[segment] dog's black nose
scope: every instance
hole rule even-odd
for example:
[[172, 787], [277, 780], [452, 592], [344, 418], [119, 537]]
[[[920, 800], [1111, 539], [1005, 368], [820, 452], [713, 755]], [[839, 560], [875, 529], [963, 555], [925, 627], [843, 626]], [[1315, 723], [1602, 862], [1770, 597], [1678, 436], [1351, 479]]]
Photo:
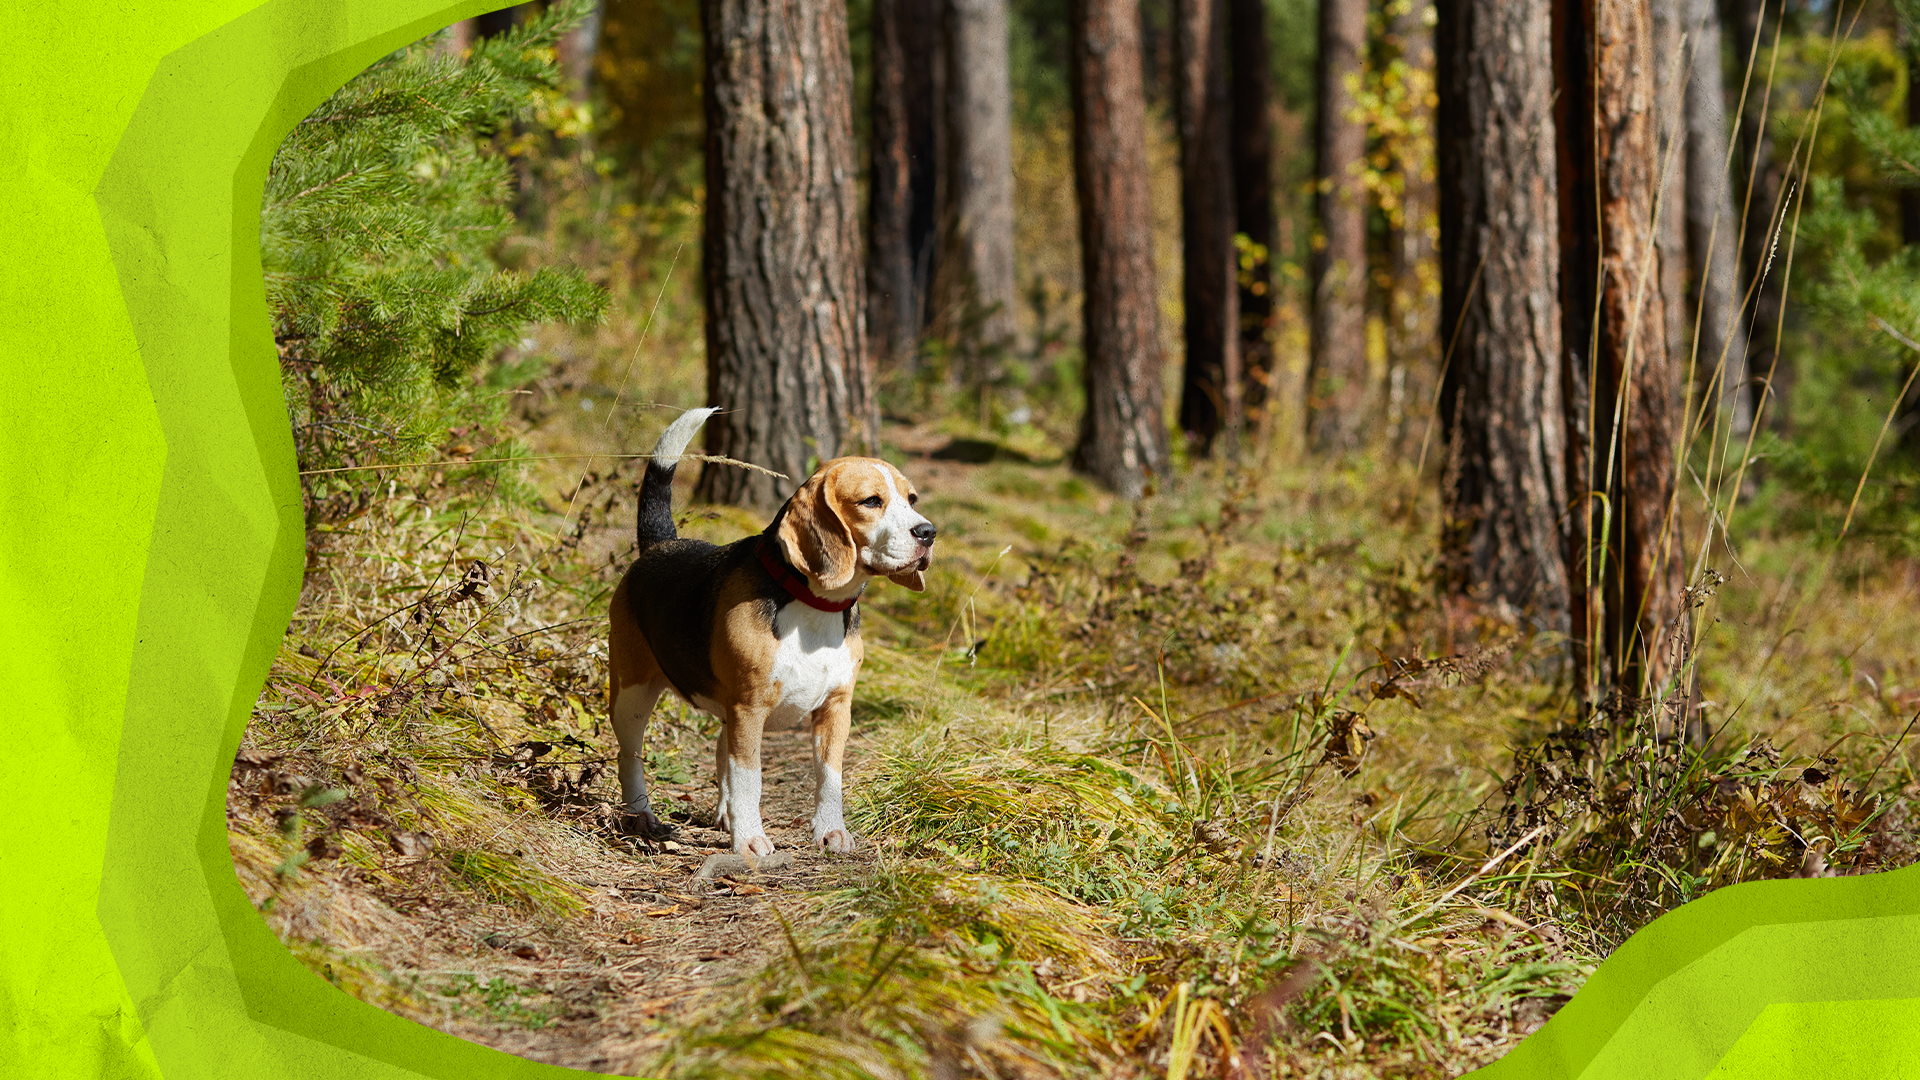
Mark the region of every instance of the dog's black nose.
[[935, 526], [929, 522], [924, 522], [910, 529], [910, 534], [922, 543], [931, 544], [935, 538], [937, 531]]

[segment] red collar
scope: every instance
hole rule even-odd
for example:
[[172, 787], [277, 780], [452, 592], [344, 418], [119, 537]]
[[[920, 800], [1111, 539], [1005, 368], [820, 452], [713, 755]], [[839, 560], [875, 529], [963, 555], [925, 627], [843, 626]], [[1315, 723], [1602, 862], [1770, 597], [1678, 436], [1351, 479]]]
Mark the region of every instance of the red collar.
[[763, 543], [758, 550], [759, 561], [773, 579], [778, 584], [795, 599], [817, 610], [833, 613], [843, 612], [854, 605], [859, 599], [858, 594], [845, 600], [831, 601], [822, 598], [812, 592], [804, 578], [798, 575], [781, 560], [774, 557], [771, 543]]

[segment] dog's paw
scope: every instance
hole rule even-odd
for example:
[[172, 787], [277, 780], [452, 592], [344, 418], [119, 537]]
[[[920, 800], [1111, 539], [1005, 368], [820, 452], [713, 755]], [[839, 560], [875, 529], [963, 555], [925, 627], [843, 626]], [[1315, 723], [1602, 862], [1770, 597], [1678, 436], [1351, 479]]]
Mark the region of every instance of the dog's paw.
[[641, 811], [631, 811], [620, 814], [615, 823], [617, 831], [622, 835], [633, 836], [656, 841], [676, 838], [677, 832], [674, 827], [662, 821], [650, 809]]
[[856, 845], [855, 840], [851, 833], [843, 828], [833, 828], [816, 837], [816, 843], [830, 852], [837, 854], [846, 854], [852, 852]]
[[772, 855], [775, 849], [770, 839], [763, 833], [757, 835], [735, 838], [733, 845], [736, 854], [749, 855], [760, 858]]

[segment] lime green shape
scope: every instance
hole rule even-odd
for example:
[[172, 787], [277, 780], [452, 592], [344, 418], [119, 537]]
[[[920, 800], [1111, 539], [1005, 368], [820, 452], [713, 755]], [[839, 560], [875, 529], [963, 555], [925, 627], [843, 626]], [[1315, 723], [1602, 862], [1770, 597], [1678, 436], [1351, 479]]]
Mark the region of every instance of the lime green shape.
[[272, 936], [239, 889], [225, 843], [225, 778], [234, 748], [296, 599], [302, 546], [292, 448], [264, 302], [257, 248], [260, 196], [270, 155], [292, 125], [365, 64], [445, 24], [500, 5], [499, 0], [239, 3], [46, 5], [15, 11], [0, 66], [0, 173], [13, 211], [0, 225], [10, 258], [0, 276], [0, 343], [9, 393], [1, 398], [0, 673], [17, 743], [3, 764], [8, 802], [0, 845], [0, 1074], [39, 1077], [572, 1076], [446, 1036], [353, 1000], [307, 971]]
[[[9, 804], [0, 836], [0, 1074], [42, 1077], [517, 1077], [577, 1075], [453, 1039], [354, 1000], [307, 971], [272, 936], [238, 887], [227, 850], [224, 812], [227, 766], [297, 598], [302, 542], [292, 448], [265, 311], [257, 248], [259, 201], [268, 160], [290, 126], [374, 58], [501, 0], [207, 0], [19, 7], [0, 50], [0, 176], [10, 213], [2, 216], [0, 355], [8, 390], [0, 404], [0, 673], [17, 741], [0, 765]], [[1755, 884], [1722, 891], [1667, 915], [1623, 946], [1553, 1020], [1483, 1077], [1910, 1076], [1920, 997], [1920, 869], [1864, 878]]]
[[1899, 1000], [1831, 1001], [1769, 1005], [1709, 1075], [1714, 1080], [1776, 1080], [1783, 1077], [1829, 1080], [1909, 1080], [1920, 1077], [1920, 997]]
[[[1765, 1032], [1750, 1034], [1766, 1007], [1777, 1004], [1869, 1001], [1920, 997], [1920, 866], [1893, 872], [1848, 878], [1757, 882], [1725, 888], [1662, 916], [1615, 951], [1556, 1016], [1499, 1061], [1470, 1075], [1482, 1080], [1699, 1078], [1711, 1074], [1740, 1042], [1765, 1038]], [[1849, 1040], [1869, 1047], [1910, 1037], [1897, 1026], [1851, 1034]], [[1747, 1056], [1763, 1043], [1748, 1041]]]
[[0, 1076], [155, 1076], [158, 1068], [92, 909], [103, 862], [139, 598], [165, 453], [161, 429], [92, 194], [160, 57], [231, 18], [241, 7], [180, 3], [148, 6], [135, 32], [127, 10], [100, 4], [12, 5], [0, 44], [0, 186], [8, 212], [0, 215], [0, 379], [0, 625], [0, 701], [12, 745], [0, 757], [0, 790], [7, 794], [0, 833]]

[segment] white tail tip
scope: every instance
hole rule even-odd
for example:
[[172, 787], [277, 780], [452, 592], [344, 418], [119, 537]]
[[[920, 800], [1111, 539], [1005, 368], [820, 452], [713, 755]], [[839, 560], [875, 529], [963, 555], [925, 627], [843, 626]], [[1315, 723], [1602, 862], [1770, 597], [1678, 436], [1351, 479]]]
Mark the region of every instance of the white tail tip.
[[656, 443], [652, 453], [652, 463], [665, 468], [674, 468], [695, 434], [709, 417], [720, 410], [711, 406], [688, 410], [675, 420], [662, 434]]

